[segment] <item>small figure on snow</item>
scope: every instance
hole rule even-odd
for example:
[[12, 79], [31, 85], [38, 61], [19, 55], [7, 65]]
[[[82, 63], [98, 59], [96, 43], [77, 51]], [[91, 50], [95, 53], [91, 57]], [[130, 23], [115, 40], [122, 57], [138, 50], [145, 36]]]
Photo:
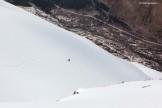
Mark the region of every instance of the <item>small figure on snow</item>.
[[72, 60], [70, 59], [66, 60], [70, 62]]
[[74, 91], [73, 95], [79, 94], [79, 92], [78, 91]]

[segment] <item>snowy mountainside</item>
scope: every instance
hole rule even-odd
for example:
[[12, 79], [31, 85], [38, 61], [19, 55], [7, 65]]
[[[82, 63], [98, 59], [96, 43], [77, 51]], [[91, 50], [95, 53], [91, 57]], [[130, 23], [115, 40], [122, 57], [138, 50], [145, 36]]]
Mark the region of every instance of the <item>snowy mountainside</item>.
[[143, 81], [150, 78], [137, 67], [131, 63], [127, 61], [118, 58], [108, 53], [88, 40], [73, 33], [65, 30], [59, 27], [49, 23], [45, 21], [40, 18], [33, 15], [3, 1], [0, 1], [0, 14], [1, 12], [0, 21], [0, 53], [0, 107], [7, 108], [52, 108], [57, 106], [52, 104], [56, 104], [56, 100], [59, 100], [72, 94], [76, 89], [81, 88], [91, 88], [105, 86], [123, 82], [124, 81]]

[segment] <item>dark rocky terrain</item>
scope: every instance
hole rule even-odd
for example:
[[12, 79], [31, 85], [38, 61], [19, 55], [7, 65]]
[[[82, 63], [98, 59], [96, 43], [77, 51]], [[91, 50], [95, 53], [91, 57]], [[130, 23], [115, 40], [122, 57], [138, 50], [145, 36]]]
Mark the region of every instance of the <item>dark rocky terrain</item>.
[[[141, 30], [148, 35], [152, 36], [155, 40], [156, 37], [158, 43], [159, 42], [161, 41], [158, 41], [158, 37], [160, 40], [162, 37], [162, 0], [99, 0], [99, 1], [103, 3], [110, 8], [109, 12], [115, 15], [116, 15], [126, 21], [133, 26]], [[143, 1], [146, 2], [150, 2], [147, 4], [142, 4]], [[151, 3], [153, 4], [148, 4]], [[162, 44], [162, 41], [161, 42]]]
[[[161, 8], [160, 5], [151, 7], [150, 11], [148, 10], [149, 6], [147, 7], [139, 5], [134, 2], [129, 2], [131, 1], [125, 0], [98, 0], [100, 1], [92, 0], [50, 0], [6, 0], [23, 8], [24, 9], [33, 13], [45, 19], [50, 22], [58, 25], [68, 30], [76, 33], [80, 35], [84, 36], [95, 43], [114, 55], [127, 60], [144, 64], [144, 65], [157, 70], [162, 71], [162, 43], [161, 32], [156, 32], [162, 29], [161, 24], [160, 18], [161, 14], [157, 12], [155, 8]], [[154, 12], [158, 14], [157, 18], [153, 17]], [[134, 3], [139, 6], [136, 7], [132, 7]], [[136, 12], [137, 9], [141, 9], [139, 10]], [[129, 8], [133, 8], [132, 10]], [[138, 1], [140, 0], [135, 0]], [[158, 22], [156, 23], [153, 22]]]

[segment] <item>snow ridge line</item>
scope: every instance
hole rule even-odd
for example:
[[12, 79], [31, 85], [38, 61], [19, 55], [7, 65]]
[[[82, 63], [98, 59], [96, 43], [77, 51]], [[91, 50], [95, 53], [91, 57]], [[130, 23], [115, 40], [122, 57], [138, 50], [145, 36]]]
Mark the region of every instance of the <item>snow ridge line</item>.
[[121, 32], [128, 34], [129, 36], [140, 40], [147, 43], [155, 45], [162, 47], [162, 44], [157, 43], [149, 41], [149, 40], [142, 39], [124, 30], [114, 26], [103, 21], [97, 18], [90, 15], [87, 15], [79, 14], [75, 12], [70, 11], [60, 7], [61, 6], [59, 6], [55, 4], [50, 0], [49, 0], [50, 2], [58, 8], [59, 8], [70, 13], [81, 16], [88, 17], [92, 18], [99, 21], [100, 22], [101, 22], [106, 25], [120, 31]]

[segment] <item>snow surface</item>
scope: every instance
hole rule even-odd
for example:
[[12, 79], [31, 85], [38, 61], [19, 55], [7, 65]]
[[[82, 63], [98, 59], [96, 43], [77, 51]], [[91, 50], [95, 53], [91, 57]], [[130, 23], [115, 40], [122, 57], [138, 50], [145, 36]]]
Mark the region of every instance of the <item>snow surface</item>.
[[141, 69], [141, 71], [145, 73], [147, 75], [152, 79], [157, 79], [155, 80], [159, 79], [162, 79], [162, 73], [158, 71], [151, 69], [138, 63], [132, 62], [132, 63], [140, 69]]
[[[65, 108], [65, 106], [60, 106], [60, 103], [55, 101], [71, 95], [73, 91], [79, 88], [89, 88], [106, 86], [107, 85], [120, 83], [124, 81], [143, 81], [150, 78], [150, 77], [143, 73], [139, 68], [135, 66], [131, 63], [118, 58], [108, 53], [88, 40], [73, 33], [65, 30], [47, 22], [42, 19], [31, 14], [27, 12], [3, 1], [0, 1], [0, 44], [0, 107], [5, 108], [52, 108], [57, 106], [60, 107]], [[117, 97], [114, 91], [114, 98], [117, 98]], [[109, 98], [113, 98], [111, 94]], [[74, 105], [80, 105], [79, 103]], [[98, 103], [99, 105], [102, 101]]]
[[162, 96], [162, 81], [160, 80], [155, 81], [141, 81], [129, 82], [121, 84], [112, 85], [110, 86], [97, 88], [87, 89], [80, 89], [78, 90], [79, 94], [71, 96], [58, 102], [59, 106], [58, 108], [63, 108], [63, 106], [66, 106], [66, 108], [161, 108], [162, 106], [161, 102]]

